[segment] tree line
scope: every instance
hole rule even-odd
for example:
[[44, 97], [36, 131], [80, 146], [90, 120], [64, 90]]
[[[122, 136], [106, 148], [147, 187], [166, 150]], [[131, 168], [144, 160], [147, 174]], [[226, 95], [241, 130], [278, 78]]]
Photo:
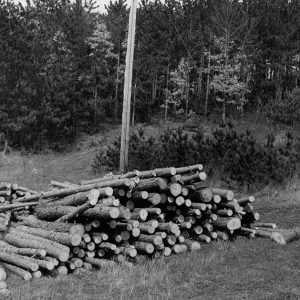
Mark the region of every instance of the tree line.
[[[300, 2], [296, 0], [178, 0], [154, 1], [142, 0], [138, 7], [137, 18], [132, 96], [132, 122], [147, 122], [153, 114], [161, 114], [165, 119], [181, 113], [185, 119], [196, 114], [207, 116], [217, 106], [224, 122], [229, 110], [236, 110], [242, 118], [245, 109], [263, 109], [278, 102], [289, 104], [289, 96], [297, 104], [291, 93], [299, 86], [300, 54]], [[82, 132], [95, 132], [106, 119], [120, 120], [121, 114], [129, 11], [124, 0], [114, 0], [107, 5], [105, 14], [97, 12], [95, 3], [91, 0], [71, 2], [67, 0], [28, 0], [27, 5], [17, 4], [10, 0], [0, 0], [0, 134], [13, 147], [40, 149], [47, 147], [60, 149], [73, 140]]]

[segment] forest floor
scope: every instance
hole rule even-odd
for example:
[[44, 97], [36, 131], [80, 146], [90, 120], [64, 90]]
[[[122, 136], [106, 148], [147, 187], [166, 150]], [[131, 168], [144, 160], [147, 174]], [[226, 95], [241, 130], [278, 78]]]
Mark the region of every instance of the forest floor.
[[[52, 299], [84, 299], [88, 300], [97, 299], [279, 299], [300, 299], [300, 240], [294, 242], [284, 246], [278, 245], [269, 240], [257, 238], [253, 239], [239, 238], [233, 242], [214, 242], [208, 245], [204, 245], [200, 251], [146, 262], [136, 266], [129, 268], [119, 266], [112, 269], [103, 269], [97, 272], [89, 272], [76, 276], [71, 275], [63, 278], [51, 278], [46, 277], [27, 282], [15, 277], [10, 277], [7, 282], [12, 294], [7, 299], [25, 300]], [[121, 127], [108, 125], [100, 133], [82, 138], [76, 144], [73, 150], [62, 154], [45, 153], [22, 156], [15, 152], [9, 154], [0, 164], [0, 181], [15, 182], [30, 188], [40, 190], [47, 190], [50, 180], [77, 182], [82, 179], [87, 179], [95, 177], [91, 171], [91, 164], [98, 148], [107, 145], [111, 139], [118, 135]], [[254, 194], [257, 199], [255, 206], [263, 221], [275, 222], [282, 227], [300, 226], [300, 183], [298, 179], [284, 187], [268, 188]], [[259, 137], [272, 132], [280, 134], [290, 128], [276, 126], [262, 127], [260, 123], [252, 118], [238, 125], [241, 130], [250, 127]], [[161, 132], [164, 127], [160, 124], [147, 127], [151, 132]], [[213, 122], [205, 124], [209, 127], [216, 126]], [[300, 132], [300, 128], [293, 128], [294, 131]], [[168, 126], [175, 126], [179, 124], [173, 123]]]

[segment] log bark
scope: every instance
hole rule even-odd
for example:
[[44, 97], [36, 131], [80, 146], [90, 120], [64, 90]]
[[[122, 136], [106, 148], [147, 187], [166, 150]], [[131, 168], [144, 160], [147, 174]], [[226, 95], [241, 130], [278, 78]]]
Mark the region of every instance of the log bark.
[[153, 245], [151, 243], [141, 242], [136, 242], [133, 244], [134, 246], [137, 250], [139, 252], [146, 254], [152, 254], [154, 251], [155, 250]]
[[176, 174], [180, 174], [191, 173], [198, 172], [203, 170], [203, 165], [201, 164], [198, 164], [190, 166], [176, 168]]
[[23, 224], [32, 227], [36, 228], [40, 228], [48, 231], [65, 232], [67, 232], [71, 234], [76, 233], [78, 233], [82, 235], [84, 232], [84, 227], [80, 224], [59, 223], [50, 222], [39, 220], [34, 216], [32, 215], [27, 216], [29, 217], [24, 217], [20, 218], [23, 222]]
[[1, 205], [0, 208], [0, 212], [8, 211], [9, 210], [13, 210], [17, 208], [24, 208], [32, 206], [35, 206], [39, 204], [39, 202], [37, 201], [35, 202], [30, 202], [20, 203], [16, 203], [5, 205]]
[[176, 168], [170, 167], [172, 168], [162, 168], [146, 171], [139, 172], [138, 178], [145, 179], [155, 177], [170, 177], [176, 174]]
[[198, 202], [207, 203], [211, 202], [213, 198], [213, 194], [211, 190], [212, 189], [206, 188], [202, 188], [192, 193], [191, 198], [192, 201], [194, 202]]
[[7, 263], [3, 263], [3, 265], [6, 269], [7, 270], [12, 273], [22, 278], [27, 281], [31, 279], [32, 277], [31, 273], [21, 268], [11, 264]]
[[154, 245], [159, 245], [163, 243], [163, 241], [161, 237], [157, 235], [151, 235], [141, 234], [139, 237], [139, 241], [140, 241], [153, 244]]
[[200, 172], [198, 173], [197, 171], [197, 173], [189, 175], [182, 176], [180, 180], [181, 180], [184, 184], [189, 185], [192, 183], [206, 180], [206, 176], [207, 177], [205, 172]]
[[252, 196], [248, 196], [250, 197], [244, 197], [236, 200], [239, 205], [243, 206], [249, 203], [253, 203], [255, 200], [256, 199]]
[[222, 198], [228, 201], [229, 201], [233, 200], [234, 196], [234, 194], [231, 190], [216, 188], [211, 188], [211, 190], [214, 195], [218, 195]]
[[126, 179], [119, 179], [97, 183], [71, 188], [54, 191], [43, 192], [27, 197], [26, 196], [22, 198], [18, 199], [18, 201], [23, 202], [38, 200], [39, 198], [43, 199], [61, 197], [83, 192], [86, 192], [93, 189], [97, 189], [109, 187], [112, 188], [119, 187], [128, 187], [132, 185], [132, 183], [130, 179], [124, 178]]
[[87, 202], [79, 206], [73, 211], [61, 217], [54, 222], [70, 222], [72, 221], [83, 214], [85, 211], [92, 207], [91, 203], [89, 202]]
[[32, 256], [32, 257], [36, 256], [41, 257], [45, 257], [46, 255], [46, 250], [42, 249], [23, 248], [19, 248], [11, 245], [3, 241], [0, 241], [0, 248], [2, 252], [14, 253], [16, 254], [28, 256]]
[[136, 186], [135, 189], [137, 191], [166, 191], [167, 189], [167, 185], [166, 181], [162, 178], [158, 177], [158, 178], [145, 179], [140, 181]]
[[26, 259], [20, 255], [12, 253], [1, 252], [0, 250], [0, 260], [2, 260], [2, 261], [19, 267], [32, 271], [37, 271], [39, 267], [39, 266], [37, 263], [30, 261], [27, 259]]
[[68, 233], [64, 233], [52, 231], [47, 231], [42, 229], [29, 227], [22, 225], [24, 226], [20, 226], [16, 227], [16, 230], [44, 238], [50, 240], [54, 241], [60, 244], [63, 244], [69, 246], [77, 246], [80, 244], [81, 240], [81, 235], [77, 234], [72, 235]]
[[14, 230], [15, 231], [12, 230], [6, 235], [4, 240], [8, 243], [19, 247], [30, 248], [41, 249], [45, 249], [47, 253], [47, 254], [59, 259], [59, 260], [63, 262], [68, 260], [70, 251], [70, 248], [64, 245], [59, 244], [55, 242], [39, 237], [25, 233], [19, 233], [21, 232]]
[[196, 251], [201, 249], [201, 246], [197, 241], [193, 240], [186, 240], [185, 239], [184, 244], [187, 246], [189, 251]]
[[89, 180], [84, 180], [80, 181], [80, 185], [88, 185], [103, 182], [111, 181], [119, 179], [132, 178], [139, 176], [140, 172], [136, 170], [135, 171], [129, 172], [125, 174], [116, 175], [108, 176], [103, 176], [105, 177]]
[[[38, 206], [36, 209], [36, 215], [39, 219], [46, 220], [56, 220], [67, 214], [72, 213], [76, 210], [76, 208], [69, 206], [59, 206], [55, 207], [43, 205], [44, 206]], [[86, 218], [105, 219], [115, 219], [119, 217], [120, 213], [119, 209], [115, 207], [107, 207], [99, 205], [94, 206], [96, 207], [90, 208], [83, 213], [82, 216]]]
[[212, 225], [216, 228], [220, 230], [229, 230], [231, 231], [239, 229], [241, 226], [241, 220], [238, 218], [234, 217], [232, 218], [220, 218], [217, 220], [212, 222]]

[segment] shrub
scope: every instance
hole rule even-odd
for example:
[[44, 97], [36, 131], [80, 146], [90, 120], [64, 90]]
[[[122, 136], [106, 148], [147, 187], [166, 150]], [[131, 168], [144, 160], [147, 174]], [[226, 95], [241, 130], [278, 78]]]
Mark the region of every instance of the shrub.
[[[140, 127], [140, 129], [134, 132], [130, 135], [129, 146], [129, 169], [132, 170], [136, 169], [141, 170], [146, 170], [150, 169], [155, 168], [156, 165], [160, 165], [160, 153], [156, 139], [152, 136], [147, 136], [144, 129]], [[99, 173], [101, 171], [114, 171], [118, 170], [120, 157], [120, 152], [121, 146], [120, 137], [118, 137], [106, 148], [101, 148], [97, 154], [92, 164], [92, 168], [95, 173]]]
[[300, 88], [296, 88], [291, 92], [286, 93], [282, 99], [278, 97], [269, 102], [266, 106], [266, 117], [271, 120], [275, 122], [279, 122], [286, 125], [292, 125], [296, 122], [300, 120]]
[[[229, 182], [232, 180], [237, 181], [242, 185], [263, 185], [273, 183], [283, 183], [294, 175], [300, 164], [300, 139], [294, 137], [289, 133], [285, 133], [285, 136], [280, 138], [280, 144], [273, 135], [267, 136], [264, 142], [258, 142], [251, 132], [239, 133], [229, 124], [229, 128], [216, 130], [209, 137], [201, 130], [194, 134], [188, 134], [181, 128], [174, 130], [167, 130], [158, 138], [146, 135], [143, 129], [138, 130], [131, 135], [129, 145], [129, 169], [147, 170], [155, 168], [173, 166], [179, 167], [181, 166], [202, 163], [220, 171], [224, 181]], [[117, 170], [119, 163], [120, 139], [117, 139], [105, 149], [100, 150], [95, 159], [93, 165], [93, 171], [99, 171], [104, 165], [106, 171], [113, 171]]]

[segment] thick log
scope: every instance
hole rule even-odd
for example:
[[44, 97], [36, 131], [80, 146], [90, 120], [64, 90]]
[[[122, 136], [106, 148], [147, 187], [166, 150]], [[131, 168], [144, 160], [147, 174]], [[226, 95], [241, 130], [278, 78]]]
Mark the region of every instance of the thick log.
[[133, 246], [129, 246], [125, 247], [120, 247], [120, 249], [121, 253], [125, 255], [133, 258], [137, 256], [137, 251], [135, 247]]
[[222, 231], [217, 231], [217, 237], [219, 240], [226, 241], [230, 238], [229, 237], [227, 233]]
[[151, 235], [141, 234], [139, 237], [139, 241], [150, 243], [154, 245], [159, 245], [163, 243], [163, 241], [161, 237], [157, 235]]
[[159, 177], [157, 178], [153, 178], [141, 180], [140, 183], [137, 184], [135, 188], [136, 191], [154, 191], [152, 192], [159, 191], [167, 191], [167, 184], [165, 179]]
[[154, 251], [155, 250], [153, 244], [144, 242], [134, 242], [134, 246], [137, 250], [139, 252], [147, 254], [152, 254]]
[[28, 234], [23, 232], [21, 233], [15, 230], [11, 230], [5, 237], [5, 241], [10, 244], [20, 247], [29, 248], [42, 249], [46, 249], [47, 254], [59, 259], [59, 260], [63, 262], [68, 260], [70, 251], [69, 247], [57, 243], [43, 238]]
[[196, 240], [185, 240], [184, 243], [188, 248], [189, 251], [193, 251], [200, 250], [201, 248], [200, 242], [199, 244]]
[[212, 222], [212, 225], [216, 228], [220, 230], [226, 230], [233, 231], [239, 229], [241, 226], [241, 220], [238, 218], [234, 217], [232, 218], [219, 218], [219, 219]]
[[32, 215], [27, 216], [29, 217], [22, 217], [21, 219], [23, 222], [23, 224], [32, 227], [39, 228], [50, 231], [63, 232], [67, 232], [71, 234], [77, 233], [83, 235], [84, 231], [84, 227], [80, 224], [59, 223], [50, 222], [39, 220], [34, 216]]
[[20, 226], [16, 227], [16, 230], [19, 230], [23, 232], [44, 238], [50, 240], [55, 241], [55, 242], [69, 246], [77, 246], [80, 244], [81, 240], [81, 235], [77, 234], [72, 235], [68, 233], [64, 233], [52, 231], [48, 231], [41, 229], [28, 227], [23, 225], [24, 226]]
[[[52, 207], [52, 206], [41, 205], [36, 208], [36, 215], [39, 219], [46, 220], [56, 220], [63, 216], [67, 214], [72, 213], [76, 210], [76, 208], [71, 206], [56, 206]], [[96, 206], [85, 211], [82, 216], [87, 218], [104, 219], [115, 219], [119, 217], [120, 213], [119, 209], [115, 207], [108, 207], [97, 205]]]
[[43, 256], [43, 260], [51, 262], [55, 267], [59, 265], [59, 261], [58, 260], [54, 258], [49, 256], [45, 256], [44, 258]]
[[70, 222], [72, 221], [83, 214], [85, 211], [92, 207], [92, 204], [89, 202], [87, 202], [79, 206], [71, 212], [61, 217], [54, 222]]
[[134, 201], [139, 201], [146, 200], [148, 198], [149, 194], [147, 191], [137, 191], [133, 193], [131, 198], [133, 202]]
[[3, 265], [7, 271], [8, 271], [22, 278], [27, 281], [31, 279], [32, 277], [31, 273], [21, 268], [11, 264], [7, 263], [3, 263]]
[[54, 264], [51, 262], [46, 260], [34, 258], [26, 258], [29, 260], [37, 264], [38, 264], [39, 267], [43, 269], [48, 270], [50, 271], [54, 269]]
[[42, 249], [23, 248], [19, 248], [11, 245], [5, 242], [0, 240], [0, 248], [2, 252], [14, 253], [16, 254], [28, 256], [32, 256], [32, 257], [36, 256], [41, 257], [45, 257], [46, 255], [46, 250]]
[[248, 196], [250, 197], [245, 197], [237, 199], [236, 200], [239, 205], [243, 206], [249, 203], [253, 203], [255, 200], [254, 196]]
[[42, 272], [38, 270], [39, 271], [33, 272], [32, 273], [32, 277], [35, 278], [41, 278], [42, 276]]
[[153, 234], [155, 232], [155, 228], [151, 226], [147, 225], [144, 225], [142, 222], [141, 224], [140, 222], [139, 227], [140, 232], [151, 234]]
[[161, 195], [157, 193], [149, 193], [148, 198], [147, 200], [153, 205], [157, 205], [161, 203], [161, 199], [162, 199]]
[[134, 209], [136, 210], [132, 213], [131, 214], [131, 220], [138, 220], [145, 221], [147, 219], [148, 215], [148, 213], [146, 209]]
[[204, 243], [209, 243], [211, 242], [211, 238], [208, 236], [203, 234], [199, 234], [201, 235], [198, 235], [196, 239], [198, 240], [196, 241], [206, 242]]
[[0, 282], [3, 281], [5, 281], [7, 277], [7, 275], [3, 266], [4, 265], [0, 265]]
[[191, 207], [195, 209], [199, 209], [201, 211], [205, 211], [207, 207], [205, 203], [191, 203]]
[[178, 183], [171, 183], [168, 187], [169, 192], [172, 196], [176, 197], [180, 195], [182, 191], [182, 185]]
[[212, 193], [211, 189], [207, 188], [202, 188], [192, 193], [190, 199], [194, 202], [208, 203], [212, 201], [213, 197], [213, 193]]
[[228, 201], [229, 201], [233, 200], [234, 196], [234, 193], [230, 190], [218, 188], [211, 188], [211, 190], [214, 195], [218, 195], [222, 198]]
[[157, 228], [158, 230], [163, 231], [167, 233], [171, 233], [176, 234], [179, 232], [180, 232], [179, 226], [177, 224], [171, 223], [159, 223], [159, 226]]
[[1, 252], [0, 250], [0, 260], [7, 263], [12, 264], [19, 267], [32, 271], [37, 271], [39, 267], [39, 266], [37, 263], [30, 261], [22, 256], [17, 254], [11, 253]]

